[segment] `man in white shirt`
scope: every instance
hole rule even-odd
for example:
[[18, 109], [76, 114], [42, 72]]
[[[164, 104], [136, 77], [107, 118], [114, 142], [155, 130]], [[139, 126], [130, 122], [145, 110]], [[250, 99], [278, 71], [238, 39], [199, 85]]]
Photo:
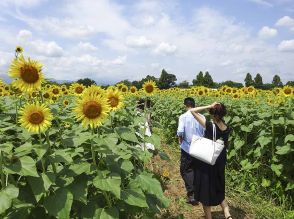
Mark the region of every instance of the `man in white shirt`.
[[189, 110], [192, 108], [195, 108], [195, 102], [193, 98], [189, 97], [184, 99], [184, 104], [186, 108], [187, 112], [183, 114], [179, 117], [178, 129], [177, 130], [177, 135], [179, 139], [179, 143], [181, 146], [181, 155], [180, 172], [183, 179], [184, 180], [187, 193], [188, 202], [193, 205], [199, 204], [194, 200], [194, 184], [193, 186], [194, 178], [194, 173], [195, 159], [189, 155], [189, 149], [193, 135], [202, 136], [204, 135], [204, 129], [198, 122], [194, 117]]

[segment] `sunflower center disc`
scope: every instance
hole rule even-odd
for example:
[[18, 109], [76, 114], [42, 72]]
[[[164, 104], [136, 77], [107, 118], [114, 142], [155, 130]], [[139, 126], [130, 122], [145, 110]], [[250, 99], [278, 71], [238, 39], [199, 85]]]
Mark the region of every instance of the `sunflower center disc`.
[[291, 89], [287, 88], [288, 89], [285, 89], [284, 93], [287, 94], [287, 95], [291, 93]]
[[58, 94], [59, 92], [60, 91], [56, 88], [54, 88], [52, 92], [55, 94]]
[[41, 124], [43, 122], [44, 118], [44, 117], [43, 113], [39, 112], [33, 112], [29, 117], [29, 122], [33, 124]]
[[151, 85], [147, 85], [145, 88], [146, 92], [148, 93], [152, 93], [154, 89], [155, 88]]
[[109, 100], [109, 104], [110, 102], [111, 107], [116, 107], [117, 106], [119, 102], [118, 98], [114, 97], [110, 97]]
[[101, 105], [98, 103], [94, 101], [90, 101], [86, 103], [83, 108], [83, 112], [86, 117], [90, 119], [93, 119], [99, 117], [102, 111]]
[[42, 96], [45, 98], [46, 98], [46, 99], [50, 97], [48, 93], [46, 93]]
[[23, 81], [30, 84], [36, 83], [39, 79], [39, 76], [38, 71], [35, 67], [28, 65], [24, 65], [24, 66], [20, 68], [20, 75]]
[[81, 87], [76, 87], [75, 90], [77, 94], [81, 94], [83, 92], [83, 88]]
[[122, 88], [122, 92], [126, 92], [126, 88]]
[[131, 93], [135, 93], [136, 90], [133, 88], [131, 88]]

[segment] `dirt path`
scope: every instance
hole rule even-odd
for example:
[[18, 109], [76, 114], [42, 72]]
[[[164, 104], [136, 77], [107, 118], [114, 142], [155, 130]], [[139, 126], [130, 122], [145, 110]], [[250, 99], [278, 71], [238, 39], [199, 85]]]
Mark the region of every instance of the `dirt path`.
[[[165, 195], [172, 201], [168, 209], [164, 210], [160, 216], [160, 218], [169, 219], [183, 218], [188, 219], [193, 219], [204, 218], [203, 210], [201, 205], [195, 206], [186, 203], [186, 193], [183, 180], [180, 175], [179, 166], [180, 151], [175, 151], [175, 148], [170, 148], [166, 146], [163, 146], [163, 151], [169, 155], [171, 161], [166, 161], [161, 159], [157, 154], [152, 161], [152, 167], [154, 172], [161, 176], [164, 182]], [[244, 208], [233, 199], [229, 197], [226, 197], [230, 207], [230, 211], [234, 219], [250, 219], [255, 217], [245, 212]], [[221, 207], [214, 207], [212, 210], [214, 219], [221, 219], [225, 218], [222, 211]]]

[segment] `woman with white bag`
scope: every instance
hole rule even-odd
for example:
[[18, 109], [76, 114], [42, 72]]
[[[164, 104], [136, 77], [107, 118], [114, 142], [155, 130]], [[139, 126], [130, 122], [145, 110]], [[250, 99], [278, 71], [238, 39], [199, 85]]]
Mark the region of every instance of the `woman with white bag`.
[[[219, 155], [214, 165], [209, 164], [197, 159], [195, 163], [195, 170], [194, 174], [195, 180], [194, 182], [195, 186], [195, 200], [202, 203], [206, 219], [211, 219], [211, 206], [221, 205], [225, 215], [225, 219], [232, 219], [232, 216], [230, 214], [228, 205], [225, 199], [225, 176], [226, 154], [226, 149], [228, 145], [228, 141], [230, 130], [228, 126], [224, 122], [223, 118], [226, 114], [226, 108], [223, 103], [216, 103], [206, 106], [193, 108], [190, 110], [193, 115], [198, 122], [205, 128], [205, 132], [204, 137], [212, 140], [214, 137], [216, 140], [221, 138], [224, 142], [225, 146]], [[204, 118], [198, 113], [204, 110], [208, 110], [212, 118], [212, 122]], [[214, 125], [215, 127], [214, 132], [213, 129]]]

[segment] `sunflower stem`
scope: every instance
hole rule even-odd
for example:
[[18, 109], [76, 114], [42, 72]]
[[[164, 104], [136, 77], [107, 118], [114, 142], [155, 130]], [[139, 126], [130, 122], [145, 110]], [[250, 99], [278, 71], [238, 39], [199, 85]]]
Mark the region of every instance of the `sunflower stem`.
[[93, 142], [94, 132], [94, 128], [91, 128], [92, 135], [91, 138], [91, 150], [93, 163], [97, 168], [97, 166], [96, 160], [95, 153], [93, 146]]
[[5, 180], [2, 166], [3, 164], [3, 153], [1, 150], [0, 155], [0, 167], [1, 181], [1, 188], [5, 188]]
[[[45, 168], [44, 157], [41, 158], [42, 169], [45, 174]], [[39, 133], [39, 137], [40, 145], [42, 145], [42, 137], [41, 133]]]
[[[17, 125], [18, 117], [18, 103], [17, 105], [18, 101], [16, 101], [15, 108], [16, 106], [16, 111], [15, 116], [16, 114], [15, 119], [15, 121]], [[15, 96], [16, 98], [16, 95]]]
[[[49, 154], [53, 153], [52, 152], [52, 150], [49, 137], [49, 132], [47, 129], [45, 133], [46, 139], [46, 141], [48, 145], [49, 149]], [[56, 167], [54, 162], [51, 163], [53, 171], [56, 175], [57, 170], [56, 172]]]

